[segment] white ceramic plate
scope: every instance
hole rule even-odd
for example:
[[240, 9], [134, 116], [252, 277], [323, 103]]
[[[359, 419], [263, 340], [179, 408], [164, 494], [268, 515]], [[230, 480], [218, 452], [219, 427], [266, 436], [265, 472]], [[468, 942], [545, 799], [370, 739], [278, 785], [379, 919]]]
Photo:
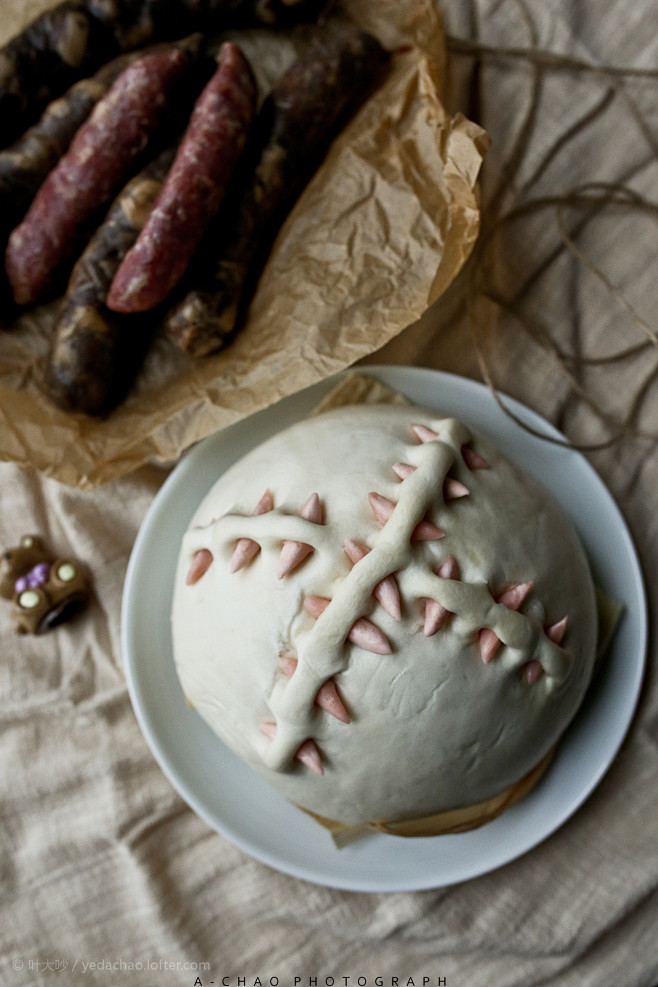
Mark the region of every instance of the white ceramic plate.
[[[373, 367], [366, 370], [416, 403], [471, 423], [550, 489], [574, 520], [589, 556], [596, 582], [610, 595], [624, 603], [625, 612], [602, 669], [544, 778], [528, 797], [488, 825], [468, 833], [430, 838], [406, 839], [376, 834], [339, 851], [327, 832], [287, 802], [229, 751], [185, 702], [175, 673], [170, 638], [170, 608], [179, 543], [199, 502], [226, 468], [265, 438], [308, 414], [337, 381], [322, 382], [201, 442], [185, 455], [155, 498], [136, 540], [125, 581], [122, 616], [124, 658], [130, 693], [139, 724], [161, 768], [189, 805], [211, 826], [252, 856], [281, 871], [316, 883], [352, 890], [379, 892], [418, 890], [453, 884], [493, 870], [531, 849], [561, 826], [590, 795], [615, 757], [633, 716], [643, 676], [647, 628], [646, 598], [636, 552], [621, 514], [598, 476], [580, 454], [531, 436], [503, 413], [485, 387], [469, 380], [430, 370], [399, 367]], [[515, 414], [539, 433], [559, 437], [551, 425], [517, 402], [505, 399]]]

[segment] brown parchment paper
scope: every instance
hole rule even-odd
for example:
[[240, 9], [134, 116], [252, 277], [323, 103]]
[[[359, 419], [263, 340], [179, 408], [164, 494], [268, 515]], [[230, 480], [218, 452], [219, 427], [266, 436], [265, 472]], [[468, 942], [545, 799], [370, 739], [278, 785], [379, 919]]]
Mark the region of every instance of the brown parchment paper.
[[[68, 414], [53, 407], [42, 392], [42, 376], [58, 305], [54, 302], [23, 316], [13, 328], [0, 334], [0, 459], [20, 462], [69, 485], [90, 489], [148, 462], [173, 463], [189, 445], [220, 428], [339, 371], [377, 350], [420, 317], [453, 280], [471, 251], [480, 226], [476, 181], [488, 140], [483, 130], [460, 115], [449, 117], [439, 100], [445, 63], [440, 16], [432, 0], [345, 0], [338, 12], [374, 33], [394, 54], [390, 73], [338, 139], [282, 228], [259, 283], [246, 323], [228, 349], [197, 362], [179, 353], [163, 337], [155, 340], [134, 388], [123, 404], [103, 420]], [[253, 60], [262, 88], [291, 62], [304, 32], [276, 35], [261, 31], [235, 33]], [[0, 44], [46, 4], [4, 0]]]

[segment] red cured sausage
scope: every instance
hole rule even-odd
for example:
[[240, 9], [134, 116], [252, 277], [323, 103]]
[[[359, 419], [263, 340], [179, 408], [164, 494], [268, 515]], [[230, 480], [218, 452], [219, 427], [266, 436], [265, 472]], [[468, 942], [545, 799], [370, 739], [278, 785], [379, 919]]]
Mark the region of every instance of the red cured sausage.
[[77, 131], [89, 116], [97, 102], [106, 94], [117, 77], [137, 56], [122, 55], [108, 63], [94, 76], [77, 82], [61, 97], [49, 104], [38, 122], [28, 129], [21, 138], [0, 154], [0, 230], [7, 236], [23, 217], [43, 181], [68, 148]]
[[81, 236], [97, 216], [98, 211], [120, 187], [136, 157], [143, 151], [163, 120], [169, 99], [183, 76], [188, 60], [181, 50], [169, 50], [148, 55], [132, 63], [120, 76], [77, 133], [67, 153], [44, 182], [23, 221], [10, 236], [5, 258], [5, 268], [17, 304], [30, 304], [44, 297], [64, 263], [72, 255]]
[[220, 48], [217, 70], [198, 100], [174, 163], [145, 227], [123, 261], [115, 277], [108, 295], [107, 307], [117, 312], [130, 313], [151, 310], [164, 300], [182, 277], [222, 199], [244, 146], [255, 108], [256, 86], [249, 64], [237, 45], [226, 41]]
[[188, 291], [166, 317], [165, 332], [182, 351], [199, 357], [225, 346], [244, 316], [266, 256], [284, 219], [327, 152], [332, 139], [380, 80], [389, 56], [374, 37], [348, 23], [340, 22], [319, 29], [296, 61], [276, 81], [262, 107], [249, 142], [253, 149], [251, 168], [242, 168], [235, 187], [208, 233], [198, 271], [190, 272]]

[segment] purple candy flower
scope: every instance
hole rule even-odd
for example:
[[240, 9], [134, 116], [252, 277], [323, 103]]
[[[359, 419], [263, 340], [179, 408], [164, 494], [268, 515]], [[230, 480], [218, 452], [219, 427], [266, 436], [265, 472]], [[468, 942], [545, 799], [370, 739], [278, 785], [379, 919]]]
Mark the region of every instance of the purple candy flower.
[[37, 588], [48, 580], [50, 569], [50, 565], [44, 561], [34, 566], [28, 573], [16, 580], [15, 585], [15, 592], [20, 593], [29, 588]]

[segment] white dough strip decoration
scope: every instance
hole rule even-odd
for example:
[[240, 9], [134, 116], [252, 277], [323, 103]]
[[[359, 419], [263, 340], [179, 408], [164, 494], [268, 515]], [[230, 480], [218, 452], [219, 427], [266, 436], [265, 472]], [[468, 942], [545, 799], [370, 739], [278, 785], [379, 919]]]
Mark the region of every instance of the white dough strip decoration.
[[[359, 649], [383, 656], [396, 657], [383, 629], [363, 615], [371, 610], [373, 596], [388, 615], [399, 622], [404, 602], [417, 601], [424, 609], [423, 634], [433, 637], [450, 619], [454, 632], [471, 637], [483, 663], [490, 664], [505, 645], [504, 669], [517, 672], [531, 687], [541, 679], [548, 690], [568, 675], [569, 658], [560, 645], [567, 628], [567, 616], [546, 627], [531, 613], [521, 612], [535, 585], [530, 581], [510, 585], [494, 597], [485, 582], [469, 584], [460, 579], [459, 560], [448, 554], [434, 572], [420, 551], [423, 542], [437, 542], [451, 532], [451, 513], [462, 499], [478, 495], [447, 473], [460, 457], [471, 472], [490, 469], [486, 460], [469, 446], [472, 438], [466, 426], [454, 419], [443, 419], [428, 425], [411, 425], [417, 443], [409, 446], [408, 461], [390, 465], [400, 482], [397, 503], [373, 490], [369, 496], [370, 507], [381, 528], [371, 549], [351, 538], [338, 546], [318, 494], [311, 492], [298, 515], [284, 513], [268, 488], [249, 517], [229, 513], [204, 529], [192, 529], [184, 538], [189, 563], [186, 585], [197, 583], [215, 560], [226, 560], [232, 574], [248, 566], [260, 551], [279, 554], [275, 578], [284, 579], [316, 552], [344, 552], [353, 565], [330, 599], [309, 593], [299, 602], [315, 623], [286, 654], [274, 656], [284, 677], [275, 684], [267, 703], [275, 719], [258, 726], [267, 739], [259, 749], [264, 762], [273, 770], [285, 770], [294, 757], [316, 774], [323, 774], [322, 754], [311, 735], [318, 709], [349, 725], [350, 715], [332, 678], [359, 659]], [[404, 575], [404, 595], [395, 574]]]

